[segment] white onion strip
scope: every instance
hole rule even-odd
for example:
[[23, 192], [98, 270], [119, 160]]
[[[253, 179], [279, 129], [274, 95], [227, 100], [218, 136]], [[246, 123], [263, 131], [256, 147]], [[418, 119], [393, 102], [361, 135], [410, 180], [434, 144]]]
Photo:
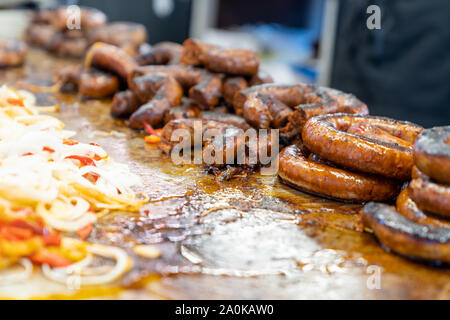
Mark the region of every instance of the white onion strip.
[[70, 283], [72, 277], [78, 277], [79, 284], [82, 286], [87, 286], [100, 285], [112, 283], [128, 271], [131, 266], [131, 260], [123, 249], [96, 244], [94, 244], [87, 247], [89, 253], [115, 260], [115, 265], [111, 267], [107, 266], [94, 267], [88, 267], [85, 262], [78, 266], [78, 271], [72, 266], [65, 268], [57, 268], [53, 269], [47, 265], [43, 265], [42, 268], [43, 274], [48, 278], [56, 282], [64, 284]]
[[16, 272], [7, 271], [2, 273], [8, 273], [3, 275], [1, 273], [0, 275], [0, 286], [3, 285], [8, 285], [20, 282], [24, 282], [30, 278], [33, 272], [33, 265], [30, 260], [24, 258], [20, 259], [18, 263], [23, 267], [23, 268], [24, 269]]

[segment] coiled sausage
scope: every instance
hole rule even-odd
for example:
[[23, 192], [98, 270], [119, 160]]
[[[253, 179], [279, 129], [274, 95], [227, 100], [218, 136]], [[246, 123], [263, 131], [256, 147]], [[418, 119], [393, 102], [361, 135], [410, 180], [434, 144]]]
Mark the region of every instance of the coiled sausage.
[[437, 127], [424, 130], [415, 142], [414, 149], [414, 157], [417, 167], [428, 176], [438, 181], [446, 184], [450, 184], [450, 126], [443, 127]]
[[384, 201], [389, 200], [395, 197], [399, 190], [399, 183], [395, 181], [381, 177], [361, 173], [357, 173], [334, 167], [326, 163], [308, 158], [307, 150], [303, 149], [296, 145], [291, 145], [282, 150], [279, 156], [279, 177], [286, 183], [307, 192], [330, 198], [350, 201], [354, 202], [375, 201]]
[[412, 148], [408, 148], [394, 143], [347, 132], [350, 127], [355, 124], [368, 122], [372, 125], [381, 129], [390, 135], [412, 143], [422, 130], [420, 126], [407, 122], [398, 121], [382, 117], [340, 114], [334, 114], [311, 118], [305, 125], [302, 132], [303, 142], [312, 152], [326, 159], [351, 170], [377, 174], [390, 178], [405, 180], [410, 178], [413, 164]]
[[364, 224], [368, 227], [372, 229], [378, 240], [388, 248], [402, 255], [408, 256], [417, 259], [422, 259], [450, 263], [450, 228], [431, 226], [424, 226], [408, 219], [398, 213], [392, 207], [380, 203], [370, 202], [364, 206], [362, 211]]

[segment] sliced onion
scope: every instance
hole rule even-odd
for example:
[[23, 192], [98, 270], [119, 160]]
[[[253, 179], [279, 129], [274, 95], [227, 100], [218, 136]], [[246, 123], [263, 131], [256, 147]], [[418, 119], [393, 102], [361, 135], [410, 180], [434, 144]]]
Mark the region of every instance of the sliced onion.
[[21, 282], [28, 280], [31, 276], [33, 272], [33, 265], [30, 260], [29, 260], [25, 258], [21, 258], [18, 263], [23, 267], [23, 270], [21, 270], [16, 272], [12, 272], [6, 271], [9, 273], [5, 275], [0, 274], [0, 286], [2, 285], [6, 285]]
[[[128, 271], [131, 266], [131, 261], [125, 251], [122, 249], [115, 247], [106, 246], [97, 244], [94, 244], [87, 247], [87, 249], [90, 253], [107, 258], [114, 259], [116, 263], [113, 267], [105, 266], [97, 267], [100, 269], [83, 266], [78, 270], [78, 274], [74, 272], [74, 269], [68, 269], [71, 267], [54, 269], [47, 265], [43, 265], [42, 268], [43, 274], [48, 278], [56, 282], [64, 284], [70, 283], [71, 277], [79, 277], [79, 282], [81, 286], [102, 285], [112, 283]], [[92, 275], [83, 275], [87, 273]], [[95, 271], [100, 271], [103, 273], [97, 272]]]

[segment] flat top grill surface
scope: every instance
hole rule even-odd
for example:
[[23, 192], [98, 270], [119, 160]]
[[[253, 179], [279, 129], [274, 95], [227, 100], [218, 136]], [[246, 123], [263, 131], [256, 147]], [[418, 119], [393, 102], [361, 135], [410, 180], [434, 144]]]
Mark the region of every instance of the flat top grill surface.
[[[78, 132], [76, 140], [99, 143], [116, 160], [127, 164], [133, 172], [141, 176], [143, 183], [138, 189], [149, 194], [152, 201], [139, 213], [118, 212], [102, 218], [89, 241], [119, 246], [126, 249], [134, 260], [134, 267], [117, 285], [100, 288], [90, 288], [74, 291], [60, 285], [49, 282], [39, 275], [28, 283], [14, 287], [0, 287], [0, 297], [76, 298], [225, 299], [397, 299], [450, 298], [450, 270], [409, 261], [394, 254], [387, 253], [371, 234], [363, 233], [359, 212], [360, 206], [339, 203], [304, 194], [281, 184], [276, 176], [253, 175], [249, 178], [219, 183], [201, 167], [193, 165], [176, 166], [157, 147], [144, 145], [143, 135], [127, 128], [124, 123], [109, 116], [110, 101], [84, 100], [73, 94], [42, 94], [37, 94], [39, 105], [59, 103], [62, 109], [56, 116], [65, 122], [67, 128]], [[0, 72], [0, 83], [14, 85], [19, 81], [36, 85], [50, 85], [56, 71], [75, 61], [54, 58], [39, 50], [32, 49], [29, 54], [26, 67]], [[159, 259], [144, 259], [133, 254], [132, 247], [136, 244], [154, 244], [163, 251]]]

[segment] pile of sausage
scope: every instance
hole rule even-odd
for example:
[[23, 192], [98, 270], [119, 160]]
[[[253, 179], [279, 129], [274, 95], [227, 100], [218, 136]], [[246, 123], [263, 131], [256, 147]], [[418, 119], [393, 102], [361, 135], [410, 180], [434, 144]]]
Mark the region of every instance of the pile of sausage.
[[107, 18], [105, 14], [97, 9], [85, 7], [81, 7], [79, 16], [79, 20], [75, 18], [78, 12], [73, 12], [71, 7], [61, 6], [56, 8], [43, 10], [33, 13], [31, 17], [31, 23], [27, 29], [25, 35], [27, 42], [35, 46], [41, 47], [58, 56], [65, 57], [79, 58], [83, 57], [89, 46], [97, 41], [101, 41], [119, 46], [123, 48], [131, 55], [137, 55], [141, 49], [146, 47], [147, 33], [143, 25], [127, 22], [119, 22], [107, 24]]
[[[226, 178], [240, 173], [240, 168], [255, 167], [248, 161], [250, 144], [257, 144], [257, 150], [275, 151], [272, 139], [263, 140], [258, 132], [257, 141], [250, 141], [245, 131], [252, 128], [279, 132], [281, 145], [287, 145], [278, 156], [279, 164], [279, 176], [286, 184], [323, 197], [353, 202], [388, 201], [398, 198], [396, 210], [384, 204], [370, 202], [363, 209], [364, 222], [385, 246], [399, 253], [417, 258], [450, 262], [450, 222], [436, 216], [450, 217], [450, 127], [425, 130], [416, 124], [370, 115], [367, 106], [354, 96], [332, 89], [302, 83], [290, 85], [274, 84], [271, 78], [259, 72], [259, 57], [252, 51], [234, 49], [230, 50], [188, 39], [181, 45], [169, 42], [138, 47], [146, 40], [139, 32], [122, 38], [119, 31], [102, 33], [103, 27], [96, 26], [94, 41], [85, 54], [84, 65], [69, 66], [58, 75], [57, 83], [76, 86], [81, 95], [96, 98], [114, 96], [111, 106], [111, 116], [125, 118], [129, 127], [140, 130], [145, 129], [157, 135], [162, 151], [169, 152], [180, 146], [200, 150], [201, 160], [216, 171], [225, 167]], [[220, 160], [204, 161], [219, 148], [224, 153]], [[179, 128], [189, 133], [189, 139], [183, 140], [173, 136]], [[229, 151], [234, 157], [232, 167], [227, 157]], [[122, 30], [118, 25], [108, 25], [113, 29]], [[210, 130], [215, 130], [214, 136], [206, 133]], [[401, 188], [413, 177], [407, 188]], [[138, 48], [138, 54], [129, 48]], [[197, 132], [201, 139], [194, 139]]]
[[19, 40], [14, 40], [12, 39], [8, 40], [4, 39], [0, 39], [0, 68], [9, 68], [21, 66], [24, 62], [27, 54], [27, 47], [25, 43]]
[[362, 210], [363, 218], [365, 225], [372, 230], [382, 244], [396, 253], [420, 260], [435, 261], [450, 263], [450, 212], [450, 126], [424, 130], [417, 138], [414, 145], [414, 166], [412, 172], [412, 179], [408, 186], [397, 196], [396, 209], [385, 204], [370, 202]]
[[355, 202], [376, 201], [385, 201], [393, 199], [398, 193], [403, 182], [410, 178], [413, 165], [413, 142], [423, 129], [415, 124], [380, 117], [340, 113], [315, 117], [307, 121], [303, 127], [301, 134], [302, 142], [285, 148], [279, 155], [279, 175], [284, 182], [308, 192], [331, 198]]

